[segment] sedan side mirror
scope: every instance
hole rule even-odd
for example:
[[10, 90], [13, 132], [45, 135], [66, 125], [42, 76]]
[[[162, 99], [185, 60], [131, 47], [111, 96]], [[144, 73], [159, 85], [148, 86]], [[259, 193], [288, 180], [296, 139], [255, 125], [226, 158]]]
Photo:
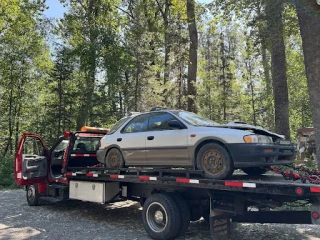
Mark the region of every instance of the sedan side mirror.
[[171, 120], [169, 121], [168, 122], [168, 127], [172, 129], [181, 129], [185, 128], [183, 126], [179, 121], [175, 120]]

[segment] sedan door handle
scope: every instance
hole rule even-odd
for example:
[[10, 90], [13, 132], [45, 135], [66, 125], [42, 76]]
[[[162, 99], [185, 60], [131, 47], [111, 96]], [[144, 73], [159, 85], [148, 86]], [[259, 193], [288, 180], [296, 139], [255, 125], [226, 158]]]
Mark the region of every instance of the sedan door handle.
[[122, 141], [122, 138], [117, 138], [118, 143], [119, 142]]
[[154, 136], [148, 136], [147, 139], [149, 140], [153, 140], [154, 138]]

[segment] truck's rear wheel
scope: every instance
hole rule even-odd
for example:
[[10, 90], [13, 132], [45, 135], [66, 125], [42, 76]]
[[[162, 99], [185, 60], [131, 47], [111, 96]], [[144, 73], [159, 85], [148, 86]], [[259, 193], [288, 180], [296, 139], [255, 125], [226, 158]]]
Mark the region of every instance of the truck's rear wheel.
[[176, 237], [180, 229], [181, 225], [181, 221], [180, 210], [178, 205], [174, 199], [167, 194], [163, 193], [155, 194], [148, 197], [144, 204], [142, 214], [143, 224], [146, 231], [151, 238], [156, 239], [163, 240], [172, 239]]
[[39, 205], [39, 200], [40, 194], [39, 196], [38, 188], [37, 184], [33, 184], [35, 185], [31, 185], [27, 186], [26, 196], [27, 200], [29, 206], [35, 206]]
[[178, 193], [173, 193], [172, 196], [176, 202], [180, 210], [181, 221], [181, 225], [179, 230], [176, 236], [177, 237], [184, 235], [188, 228], [190, 223], [190, 208], [186, 200]]
[[232, 175], [234, 169], [233, 166], [233, 162], [229, 153], [226, 148], [216, 143], [208, 143], [201, 147], [197, 155], [196, 163], [199, 170], [203, 170], [205, 177], [216, 179], [223, 179], [227, 178]]
[[108, 168], [120, 168], [124, 167], [124, 161], [121, 152], [116, 148], [112, 148], [107, 154], [106, 158], [105, 159], [105, 163]]
[[257, 167], [252, 167], [250, 168], [242, 168], [242, 171], [246, 173], [247, 175], [252, 176], [258, 176], [266, 173], [268, 170], [267, 168]]

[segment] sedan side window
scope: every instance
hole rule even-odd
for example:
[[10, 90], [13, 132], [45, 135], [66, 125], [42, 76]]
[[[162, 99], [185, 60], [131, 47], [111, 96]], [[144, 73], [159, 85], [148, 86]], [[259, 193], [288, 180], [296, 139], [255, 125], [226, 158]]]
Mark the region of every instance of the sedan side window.
[[148, 127], [148, 131], [157, 131], [168, 130], [172, 130], [173, 129], [168, 126], [168, 122], [173, 120], [177, 121], [177, 119], [172, 115], [168, 113], [164, 112], [157, 112], [151, 114]]
[[147, 114], [143, 114], [145, 115], [140, 115], [132, 119], [121, 132], [124, 133], [130, 133], [143, 132], [147, 130], [148, 123], [149, 117], [151, 115]]

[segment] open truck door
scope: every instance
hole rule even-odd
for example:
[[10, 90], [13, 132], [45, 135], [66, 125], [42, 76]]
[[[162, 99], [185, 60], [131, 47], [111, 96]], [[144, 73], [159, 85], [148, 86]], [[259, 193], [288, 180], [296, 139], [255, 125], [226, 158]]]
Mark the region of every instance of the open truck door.
[[48, 165], [49, 153], [42, 139], [39, 135], [35, 134], [25, 133], [20, 140], [17, 151], [15, 157], [15, 165], [14, 178], [17, 185], [30, 185], [38, 183], [45, 183], [47, 178], [48, 170]]

